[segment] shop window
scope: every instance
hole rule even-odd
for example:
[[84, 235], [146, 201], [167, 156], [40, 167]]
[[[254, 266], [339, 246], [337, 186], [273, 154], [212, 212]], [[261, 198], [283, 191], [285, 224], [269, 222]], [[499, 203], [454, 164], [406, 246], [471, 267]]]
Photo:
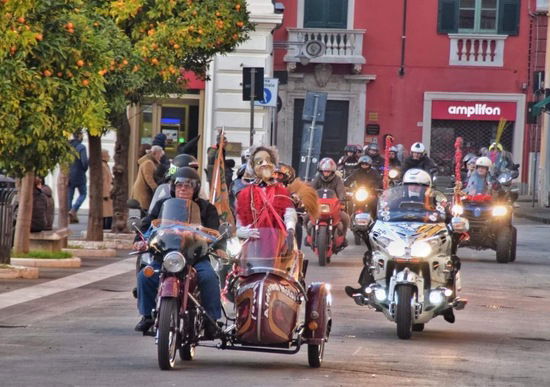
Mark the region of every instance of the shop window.
[[304, 28], [332, 28], [347, 29], [348, 0], [304, 0]]
[[519, 29], [520, 0], [439, 0], [438, 13], [438, 33], [458, 33], [487, 34], [518, 35]]

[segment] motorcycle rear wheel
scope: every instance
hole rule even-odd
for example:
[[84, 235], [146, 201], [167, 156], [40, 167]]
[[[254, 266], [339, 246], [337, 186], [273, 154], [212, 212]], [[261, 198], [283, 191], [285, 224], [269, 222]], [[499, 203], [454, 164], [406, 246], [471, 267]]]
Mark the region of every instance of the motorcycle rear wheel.
[[413, 290], [411, 286], [402, 286], [397, 287], [397, 298], [398, 302], [396, 308], [396, 314], [397, 336], [401, 339], [410, 339], [412, 332], [413, 323], [412, 322], [412, 313], [411, 302], [413, 295]]
[[496, 236], [496, 259], [498, 263], [508, 263], [512, 261], [513, 247], [513, 234], [512, 227], [507, 227], [501, 229]]
[[327, 226], [320, 226], [319, 229], [317, 239], [318, 260], [320, 266], [325, 266], [327, 262], [327, 255], [328, 235], [328, 231]]
[[178, 345], [179, 345], [178, 312], [178, 303], [176, 298], [165, 298], [161, 300], [160, 307], [158, 334], [158, 343], [157, 347], [158, 351], [158, 362], [161, 370], [169, 370], [174, 368]]

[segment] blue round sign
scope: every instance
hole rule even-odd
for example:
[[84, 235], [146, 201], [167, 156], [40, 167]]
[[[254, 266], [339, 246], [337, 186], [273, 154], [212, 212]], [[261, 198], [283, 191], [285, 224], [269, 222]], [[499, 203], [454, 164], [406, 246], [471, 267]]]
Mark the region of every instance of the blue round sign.
[[272, 97], [272, 93], [271, 92], [268, 88], [264, 88], [264, 99], [260, 102], [263, 104], [267, 104], [271, 101]]

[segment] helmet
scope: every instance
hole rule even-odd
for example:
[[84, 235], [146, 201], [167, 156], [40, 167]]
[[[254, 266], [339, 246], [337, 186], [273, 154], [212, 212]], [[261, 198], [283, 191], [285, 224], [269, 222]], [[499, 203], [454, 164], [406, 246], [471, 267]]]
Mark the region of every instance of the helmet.
[[469, 153], [465, 155], [462, 160], [463, 164], [468, 165], [466, 164], [470, 164], [473, 159], [475, 163], [476, 155], [472, 153]]
[[358, 161], [358, 164], [367, 164], [372, 165], [373, 162], [371, 157], [367, 155], [363, 155], [365, 156], [361, 156]]
[[179, 154], [173, 159], [172, 164], [173, 164], [178, 168], [184, 167], [186, 166], [191, 167], [195, 169], [198, 169], [199, 165], [198, 161], [194, 156], [187, 154]]
[[489, 151], [498, 150], [500, 152], [504, 151], [503, 150], [503, 146], [500, 143], [494, 142], [490, 145], [489, 150]]
[[[336, 163], [331, 158], [327, 157], [328, 158], [323, 158], [319, 163], [318, 167], [318, 171], [322, 174], [320, 176], [323, 181], [328, 182], [332, 180], [334, 178], [336, 169], [337, 169]], [[322, 172], [327, 171], [331, 172], [332, 173], [328, 176], [323, 176]]]
[[364, 151], [366, 155], [370, 150], [374, 151], [379, 152], [379, 147], [377, 143], [371, 143], [366, 146], [365, 145]]
[[356, 146], [356, 153], [362, 153], [363, 151], [363, 146], [359, 144], [357, 145]]
[[398, 151], [398, 150], [396, 146], [392, 146], [389, 148], [389, 152], [393, 152], [397, 153]]
[[246, 164], [243, 164], [238, 168], [237, 173], [237, 178], [240, 179], [244, 176], [245, 172], [246, 172], [247, 166]]
[[245, 148], [247, 149], [242, 150], [241, 155], [241, 160], [243, 164], [247, 164], [246, 163], [249, 159], [251, 155], [251, 149], [249, 148]]
[[476, 167], [483, 167], [490, 168], [492, 165], [492, 161], [487, 157], [481, 157], [477, 159], [475, 163]]
[[423, 154], [425, 151], [425, 145], [420, 142], [415, 142], [411, 147], [410, 151], [412, 152], [421, 153]]
[[431, 177], [426, 171], [419, 169], [413, 168], [415, 169], [410, 169], [404, 174], [403, 179], [403, 184], [417, 184], [422, 185], [431, 186]]
[[345, 152], [354, 152], [354, 154], [357, 150], [356, 146], [352, 144], [349, 144], [345, 146], [344, 151]]
[[275, 172], [281, 173], [283, 176], [282, 183], [285, 185], [291, 184], [295, 180], [296, 176], [296, 172], [295, 172], [294, 168], [289, 165], [282, 163], [280, 163], [276, 169]]
[[200, 190], [200, 178], [197, 171], [190, 167], [182, 167], [177, 169], [175, 173], [171, 177], [171, 191], [173, 196], [175, 193], [175, 188], [177, 183], [184, 182], [188, 182], [192, 185], [194, 189], [193, 198], [197, 197]]

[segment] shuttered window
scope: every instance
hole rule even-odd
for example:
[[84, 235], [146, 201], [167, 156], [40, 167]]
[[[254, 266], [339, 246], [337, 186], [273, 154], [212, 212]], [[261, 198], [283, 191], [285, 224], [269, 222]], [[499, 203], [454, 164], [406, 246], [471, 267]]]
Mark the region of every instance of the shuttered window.
[[514, 36], [519, 34], [519, 29], [520, 0], [439, 0], [438, 7], [438, 33], [480, 33], [510, 35]]
[[348, 0], [305, 0], [304, 11], [304, 28], [336, 28], [347, 29]]

